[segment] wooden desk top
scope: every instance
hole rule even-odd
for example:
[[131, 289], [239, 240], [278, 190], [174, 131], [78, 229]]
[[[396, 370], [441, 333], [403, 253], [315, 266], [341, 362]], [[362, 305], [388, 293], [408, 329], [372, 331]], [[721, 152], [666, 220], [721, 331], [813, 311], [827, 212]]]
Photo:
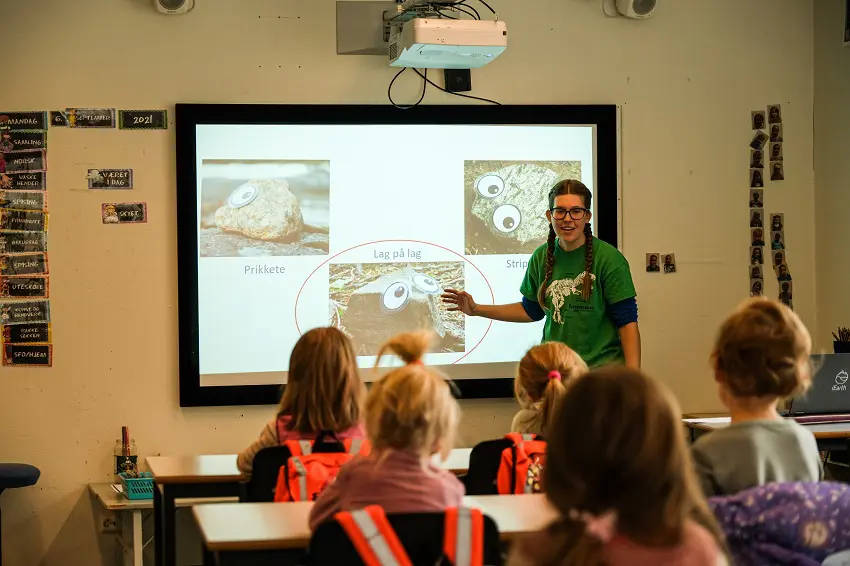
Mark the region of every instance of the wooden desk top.
[[728, 416], [729, 412], [700, 412], [696, 413], [685, 413], [682, 415], [682, 419], [709, 418], [720, 417]]
[[118, 493], [113, 489], [111, 484], [105, 483], [100, 483], [96, 484], [89, 484], [89, 490], [101, 503], [105, 509], [113, 511], [129, 511], [151, 509], [153, 508], [153, 499], [143, 500], [130, 500]]
[[437, 461], [436, 464], [444, 469], [452, 472], [456, 474], [465, 474], [468, 470], [470, 456], [472, 449], [470, 448], [458, 448], [452, 450], [447, 459], [443, 462]]
[[[213, 551], [279, 550], [308, 547], [310, 537], [308, 519], [313, 502], [297, 502], [293, 503], [255, 503], [200, 505], [193, 507], [193, 512], [207, 548]], [[539, 530], [558, 516], [543, 495], [517, 495], [513, 496], [469, 496], [465, 498], [465, 505], [479, 508], [496, 522], [503, 540], [508, 540], [519, 534]]]
[[468, 496], [464, 498], [465, 505], [479, 509], [494, 520], [498, 527], [502, 540], [510, 540], [519, 535], [540, 530], [553, 521], [557, 519], [558, 513], [551, 505], [542, 493], [532, 495], [504, 495]]
[[[850, 438], [850, 422], [833, 422], [831, 423], [801, 423], [805, 428], [813, 433], [816, 439]], [[688, 422], [683, 424], [689, 427], [709, 431], [724, 428], [729, 426], [729, 422], [715, 422]]]
[[[105, 483], [93, 483], [88, 486], [90, 491], [100, 502], [106, 510], [115, 511], [127, 511], [146, 510], [153, 509], [153, 499], [130, 500], [114, 490], [111, 484]], [[175, 506], [179, 508], [185, 507], [189, 507], [200, 504], [227, 503], [236, 502], [240, 501], [238, 497], [218, 497], [214, 498], [180, 498], [175, 501]]]
[[146, 461], [158, 484], [192, 484], [238, 482], [246, 479], [236, 466], [237, 455], [198, 455], [196, 456], [164, 457], [148, 457]]
[[[245, 476], [238, 470], [236, 463], [237, 455], [196, 455], [198, 456], [158, 457], [148, 457], [146, 461], [158, 484], [187, 484], [239, 482], [245, 480]], [[453, 449], [445, 462], [435, 462], [440, 466], [457, 474], [467, 473], [471, 448]]]

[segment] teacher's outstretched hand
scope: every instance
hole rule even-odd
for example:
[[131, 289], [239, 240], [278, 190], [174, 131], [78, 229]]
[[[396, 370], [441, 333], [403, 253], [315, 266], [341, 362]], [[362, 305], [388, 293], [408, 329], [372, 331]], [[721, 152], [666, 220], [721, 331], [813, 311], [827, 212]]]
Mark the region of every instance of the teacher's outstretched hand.
[[499, 305], [478, 305], [470, 294], [462, 290], [445, 289], [442, 298], [454, 310], [468, 315], [509, 322], [531, 322], [545, 319], [542, 341], [561, 341], [576, 351], [591, 368], [619, 362], [639, 369], [641, 361], [641, 347], [637, 311], [636, 294], [628, 262], [618, 249], [592, 236], [590, 220], [592, 216], [591, 191], [578, 180], [563, 180], [549, 191], [546, 216], [550, 226], [547, 242], [532, 253], [520, 290], [522, 301]]

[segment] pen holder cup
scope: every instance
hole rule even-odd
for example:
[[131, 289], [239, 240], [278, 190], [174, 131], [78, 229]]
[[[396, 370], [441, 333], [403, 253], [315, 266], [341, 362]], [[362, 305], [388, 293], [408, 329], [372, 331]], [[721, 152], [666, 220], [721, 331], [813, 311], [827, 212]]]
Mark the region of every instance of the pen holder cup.
[[846, 342], [834, 341], [834, 353], [850, 353], [850, 342]]

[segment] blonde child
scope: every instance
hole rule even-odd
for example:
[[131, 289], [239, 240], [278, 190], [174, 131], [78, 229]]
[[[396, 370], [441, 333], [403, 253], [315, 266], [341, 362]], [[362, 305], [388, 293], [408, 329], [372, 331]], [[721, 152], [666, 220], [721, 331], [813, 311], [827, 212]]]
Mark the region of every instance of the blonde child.
[[557, 406], [566, 391], [566, 386], [579, 376], [587, 372], [588, 367], [578, 354], [562, 342], [547, 342], [531, 348], [520, 360], [514, 384], [515, 395], [521, 409], [513, 418], [511, 432], [523, 434], [540, 434], [546, 436], [546, 430], [552, 421]]
[[806, 392], [811, 383], [811, 369], [809, 359], [812, 345], [810, 335], [796, 314], [778, 302], [762, 298], [754, 298], [744, 302], [721, 326], [711, 358], [720, 399], [730, 411], [731, 425], [700, 437], [692, 447], [693, 457], [706, 495], [724, 495], [772, 482], [817, 481], [823, 479], [823, 469], [814, 435], [792, 419], [784, 419], [777, 413], [777, 405], [781, 399]]
[[310, 514], [309, 524], [312, 530], [339, 511], [357, 509], [374, 504], [380, 505], [388, 513], [441, 511], [447, 508], [461, 506], [465, 488], [454, 475], [434, 465], [430, 459], [437, 452], [445, 458], [451, 450], [459, 418], [459, 409], [444, 375], [423, 365], [421, 359], [429, 347], [430, 333], [399, 334], [382, 347], [378, 354], [378, 363], [386, 351], [392, 351], [407, 364], [391, 371], [373, 385], [368, 394], [366, 405], [366, 427], [372, 450], [369, 456], [353, 460], [342, 468], [334, 481], [319, 496]]
[[361, 423], [361, 408], [365, 387], [359, 375], [354, 349], [349, 338], [335, 327], [322, 327], [309, 330], [297, 341], [290, 358], [288, 380], [275, 417], [267, 423], [260, 436], [252, 445], [238, 455], [237, 465], [242, 472], [251, 473], [254, 456], [263, 448], [277, 446], [289, 440], [314, 440], [319, 431], [330, 431], [336, 433], [339, 439], [365, 437], [365, 430]]
[[547, 499], [562, 517], [540, 532], [518, 539], [508, 564], [535, 566], [652, 566], [665, 565], [688, 566], [717, 566], [727, 564], [722, 535], [699, 487], [681, 430], [680, 411], [675, 400], [665, 387], [635, 369], [612, 365], [593, 370], [573, 383], [568, 390], [549, 431], [546, 467], [543, 482]]

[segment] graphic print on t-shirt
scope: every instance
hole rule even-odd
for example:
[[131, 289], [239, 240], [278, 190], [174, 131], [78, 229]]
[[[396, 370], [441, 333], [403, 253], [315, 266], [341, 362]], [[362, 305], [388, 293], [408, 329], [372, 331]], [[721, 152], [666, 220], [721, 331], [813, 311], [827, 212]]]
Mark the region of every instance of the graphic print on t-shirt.
[[[551, 298], [553, 310], [552, 315], [552, 321], [563, 325], [561, 313], [566, 298], [573, 294], [578, 295], [582, 294], [582, 286], [586, 271], [582, 271], [579, 275], [574, 278], [566, 278], [552, 281], [546, 290], [546, 296]], [[593, 283], [596, 279], [596, 275], [591, 273], [591, 294], [593, 290]]]

